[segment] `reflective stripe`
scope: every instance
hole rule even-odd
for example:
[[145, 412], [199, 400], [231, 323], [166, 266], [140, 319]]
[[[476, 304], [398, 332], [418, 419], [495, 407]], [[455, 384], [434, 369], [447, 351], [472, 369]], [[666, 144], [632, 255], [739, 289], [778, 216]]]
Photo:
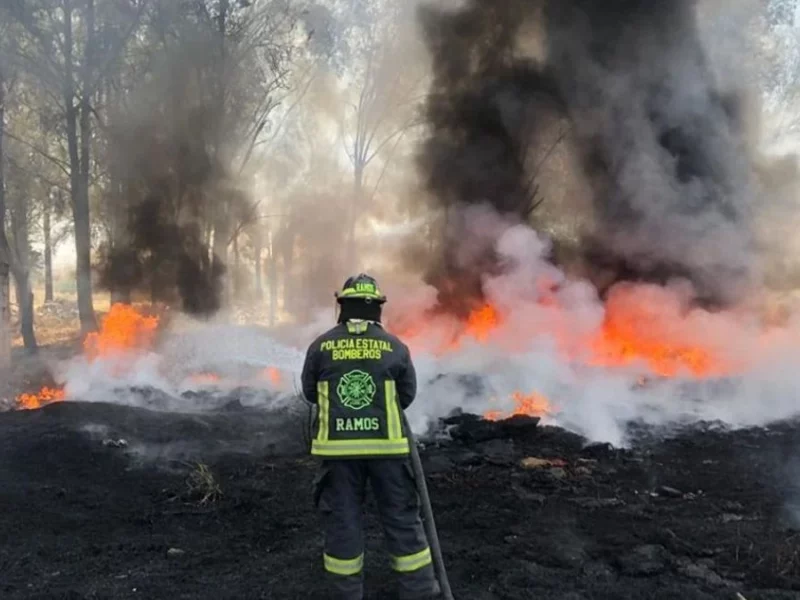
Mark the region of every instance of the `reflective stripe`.
[[354, 559], [339, 559], [324, 553], [324, 567], [326, 571], [338, 575], [346, 576], [359, 574], [362, 571], [364, 559], [363, 553]]
[[430, 548], [425, 548], [425, 549], [417, 553], [411, 555], [399, 557], [392, 557], [392, 565], [394, 570], [400, 572], [412, 572], [427, 566], [432, 563], [432, 558]]
[[387, 380], [385, 383], [385, 393], [387, 424], [387, 434], [389, 440], [396, 440], [403, 439], [399, 409], [396, 394], [396, 386], [394, 380]]
[[319, 425], [317, 441], [322, 442], [326, 442], [329, 437], [329, 413], [330, 409], [329, 390], [329, 385], [327, 381], [320, 381], [317, 385], [317, 389], [319, 413], [318, 419]]
[[382, 292], [377, 288], [371, 285], [371, 289], [358, 290], [355, 288], [344, 288], [339, 294], [340, 297], [360, 298], [370, 298], [375, 299], [382, 298]]
[[311, 454], [318, 456], [335, 457], [358, 456], [405, 456], [409, 454], [409, 441], [403, 435], [398, 403], [396, 397], [396, 387], [394, 381], [385, 381], [387, 432], [387, 438], [331, 440], [329, 436], [330, 426], [330, 405], [329, 382], [320, 380], [317, 385], [318, 403], [319, 411], [318, 415], [319, 425], [317, 436], [312, 442]]
[[321, 456], [339, 456], [406, 455], [410, 452], [407, 438], [402, 438], [395, 440], [380, 439], [346, 440], [330, 440], [326, 441], [314, 440], [312, 443], [311, 454]]

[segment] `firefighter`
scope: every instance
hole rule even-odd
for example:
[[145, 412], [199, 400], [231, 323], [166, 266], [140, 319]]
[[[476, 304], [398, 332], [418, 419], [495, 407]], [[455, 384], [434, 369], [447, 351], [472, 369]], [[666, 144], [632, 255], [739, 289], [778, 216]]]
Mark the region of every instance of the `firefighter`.
[[412, 468], [409, 461], [409, 445], [400, 411], [408, 408], [416, 395], [416, 376], [408, 348], [397, 338], [384, 330], [381, 324], [381, 310], [386, 300], [373, 277], [361, 274], [348, 279], [336, 296], [339, 307], [338, 325], [310, 344], [301, 377], [304, 397], [319, 407], [310, 453], [322, 459], [321, 469], [314, 483], [314, 502], [322, 518], [324, 530], [324, 568], [331, 581], [335, 598], [343, 600], [362, 600], [364, 552], [362, 510], [368, 481], [376, 501], [393, 567], [398, 574], [400, 600], [439, 598], [440, 591], [435, 578], [431, 554], [420, 516], [420, 504]]

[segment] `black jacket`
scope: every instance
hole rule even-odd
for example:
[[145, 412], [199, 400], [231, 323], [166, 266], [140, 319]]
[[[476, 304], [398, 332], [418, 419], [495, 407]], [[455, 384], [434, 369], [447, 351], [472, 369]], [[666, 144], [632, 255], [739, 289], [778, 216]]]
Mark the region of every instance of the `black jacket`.
[[405, 431], [399, 411], [408, 408], [415, 399], [417, 383], [415, 370], [407, 346], [377, 323], [365, 321], [350, 321], [338, 325], [315, 340], [308, 349], [302, 375], [302, 386], [305, 399], [319, 406], [316, 437], [312, 445], [312, 454], [331, 457], [353, 457], [399, 455], [408, 453]]

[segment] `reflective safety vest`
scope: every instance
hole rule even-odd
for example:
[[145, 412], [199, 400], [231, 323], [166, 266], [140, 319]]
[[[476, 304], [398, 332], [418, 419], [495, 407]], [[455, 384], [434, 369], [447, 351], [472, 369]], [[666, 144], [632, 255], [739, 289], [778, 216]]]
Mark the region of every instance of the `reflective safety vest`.
[[381, 395], [376, 389], [376, 405], [356, 410], [342, 404], [336, 394], [331, 398], [331, 382], [335, 385], [334, 389], [342, 387], [342, 379], [337, 382], [319, 381], [317, 388], [319, 410], [317, 436], [312, 442], [311, 454], [326, 457], [345, 457], [405, 455], [409, 454], [408, 440], [404, 434], [399, 405], [397, 401], [394, 381], [388, 380], [384, 382]]
[[316, 434], [312, 441], [311, 454], [328, 458], [344, 458], [404, 456], [409, 454], [409, 443], [405, 434], [397, 388], [398, 382], [403, 383], [409, 367], [413, 373], [407, 348], [396, 338], [383, 330], [379, 325], [359, 323], [348, 327], [341, 325], [316, 341], [309, 352], [305, 374], [316, 378], [316, 399], [318, 407]]

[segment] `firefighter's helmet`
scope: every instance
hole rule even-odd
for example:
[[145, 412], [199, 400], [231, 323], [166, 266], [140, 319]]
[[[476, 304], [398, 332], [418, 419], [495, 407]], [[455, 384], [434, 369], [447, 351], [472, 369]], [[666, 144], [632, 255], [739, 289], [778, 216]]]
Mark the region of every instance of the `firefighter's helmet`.
[[340, 291], [334, 294], [339, 302], [350, 299], [359, 299], [367, 302], [386, 303], [386, 298], [381, 291], [375, 279], [367, 274], [362, 273], [348, 278]]

